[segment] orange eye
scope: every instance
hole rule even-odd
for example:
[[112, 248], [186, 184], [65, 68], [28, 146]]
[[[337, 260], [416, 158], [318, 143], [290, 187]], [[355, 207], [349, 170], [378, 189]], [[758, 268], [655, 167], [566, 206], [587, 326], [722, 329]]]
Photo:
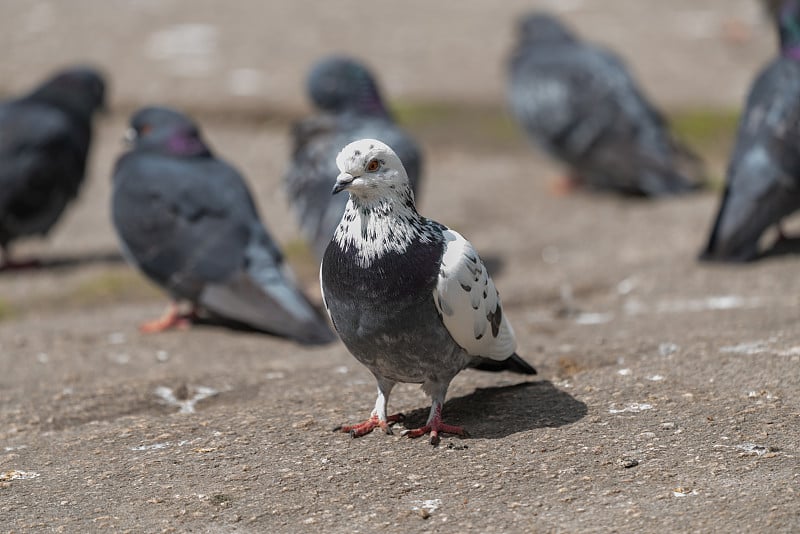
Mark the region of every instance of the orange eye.
[[367, 164], [366, 169], [367, 172], [373, 172], [377, 171], [380, 167], [380, 163], [377, 159], [373, 159]]

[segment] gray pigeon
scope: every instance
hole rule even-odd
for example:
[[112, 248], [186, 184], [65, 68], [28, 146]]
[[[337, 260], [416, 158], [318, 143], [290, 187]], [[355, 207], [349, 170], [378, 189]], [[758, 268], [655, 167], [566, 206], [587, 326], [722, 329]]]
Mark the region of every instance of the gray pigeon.
[[766, 229], [800, 208], [800, 2], [791, 0], [785, 2], [777, 17], [782, 53], [759, 73], [751, 88], [739, 126], [735, 147], [729, 162], [724, 193], [708, 242], [700, 257], [704, 260], [731, 261], [748, 261], [758, 257], [760, 238]]
[[[147, 107], [135, 113], [130, 122], [133, 148], [117, 160], [113, 178], [112, 217], [126, 258], [171, 295], [172, 302], [164, 317], [141, 326], [144, 332], [154, 332], [188, 324], [200, 312], [304, 343], [319, 344], [332, 341], [335, 337], [326, 322], [299, 289], [278, 248], [260, 220], [255, 204], [241, 175], [229, 164], [213, 156], [192, 120], [176, 111], [160, 107]], [[191, 314], [180, 314], [178, 301], [188, 301], [192, 307]]]
[[671, 136], [664, 118], [645, 97], [629, 74], [623, 62], [612, 52], [582, 41], [552, 16], [536, 13], [522, 19], [519, 29], [518, 42], [510, 60], [508, 97], [512, 114], [533, 140], [545, 151], [568, 166], [571, 180], [576, 184], [633, 195], [656, 196], [681, 193], [697, 189], [704, 180], [702, 166], [698, 158]]
[[0, 247], [2, 247], [4, 268], [25, 266], [25, 262], [15, 262], [10, 259], [9, 246], [15, 239], [33, 235], [46, 235], [59, 219], [67, 206], [78, 194], [85, 175], [86, 163], [91, 140], [91, 120], [94, 113], [105, 106], [105, 82], [98, 71], [84, 67], [75, 67], [58, 72], [27, 95], [0, 104]]
[[335, 160], [340, 171], [333, 189], [333, 194], [347, 190], [349, 194], [346, 210], [325, 253], [320, 274], [324, 303], [336, 330], [351, 353], [374, 374], [378, 387], [378, 398], [370, 418], [363, 423], [339, 427], [354, 436], [363, 436], [378, 426], [390, 434], [389, 423], [400, 420], [400, 415], [387, 417], [386, 407], [390, 392], [396, 382], [419, 383], [432, 400], [430, 415], [424, 427], [404, 432], [411, 438], [431, 433], [431, 444], [437, 445], [441, 432], [462, 435], [464, 429], [442, 423], [441, 413], [449, 383], [461, 369], [469, 367], [491, 371], [507, 370], [525, 374], [536, 374], [535, 370], [515, 353], [516, 341], [510, 324], [502, 311], [498, 293], [481, 260], [471, 244], [458, 233], [418, 214], [405, 170], [399, 158], [390, 147], [377, 140], [363, 139], [347, 145]]
[[330, 192], [338, 174], [335, 164], [336, 155], [348, 143], [361, 138], [377, 138], [395, 148], [408, 172], [412, 189], [417, 192], [422, 164], [422, 157], [418, 146], [410, 136], [396, 125], [382, 100], [376, 82], [367, 68], [355, 60], [343, 57], [333, 57], [321, 61], [312, 68], [308, 81], [308, 92], [319, 113], [296, 124], [293, 131], [294, 145], [291, 164], [283, 179], [290, 203], [305, 236], [312, 246], [317, 258], [321, 259], [345, 208], [346, 198], [331, 197]]

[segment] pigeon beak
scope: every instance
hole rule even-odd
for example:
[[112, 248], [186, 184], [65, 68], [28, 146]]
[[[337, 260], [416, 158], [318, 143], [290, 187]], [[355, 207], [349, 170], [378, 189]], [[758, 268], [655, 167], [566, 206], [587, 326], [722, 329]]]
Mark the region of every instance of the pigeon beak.
[[344, 172], [340, 173], [336, 179], [336, 183], [332, 191], [332, 196], [346, 189], [353, 182], [354, 178], [351, 174]]
[[137, 137], [137, 133], [135, 129], [133, 128], [128, 128], [125, 133], [123, 139], [124, 142], [129, 145], [134, 143]]

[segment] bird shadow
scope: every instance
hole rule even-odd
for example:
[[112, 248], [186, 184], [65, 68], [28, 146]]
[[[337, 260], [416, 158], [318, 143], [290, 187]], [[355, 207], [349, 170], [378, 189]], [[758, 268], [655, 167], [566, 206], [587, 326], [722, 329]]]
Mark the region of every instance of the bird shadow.
[[[273, 337], [277, 339], [292, 339], [275, 332], [258, 328], [241, 322], [205, 312], [206, 314], [192, 318], [192, 326], [196, 327], [227, 330], [239, 333]], [[322, 341], [309, 341], [293, 340], [294, 342], [307, 347], [323, 346], [334, 342], [336, 338]]]
[[29, 272], [34, 272], [66, 269], [95, 264], [120, 264], [126, 261], [118, 251], [106, 251], [104, 252], [95, 252], [79, 255], [50, 257], [41, 259], [21, 260], [15, 260], [18, 265], [14, 265], [13, 267], [0, 269], [0, 276], [14, 275]]
[[[533, 382], [523, 382], [515, 385], [483, 388], [479, 388], [467, 395], [446, 401], [443, 412], [446, 423], [464, 426], [470, 436], [475, 438], [498, 439], [520, 432], [539, 428], [558, 427], [574, 423], [586, 416], [588, 409], [586, 404], [576, 399], [568, 393], [555, 387], [550, 381], [544, 380]], [[429, 414], [429, 408], [425, 407], [406, 413], [403, 425], [407, 428], [416, 428], [424, 425]]]
[[778, 239], [772, 246], [760, 254], [759, 259], [764, 259], [774, 257], [797, 255], [800, 255], [800, 237], [785, 237], [781, 239]]

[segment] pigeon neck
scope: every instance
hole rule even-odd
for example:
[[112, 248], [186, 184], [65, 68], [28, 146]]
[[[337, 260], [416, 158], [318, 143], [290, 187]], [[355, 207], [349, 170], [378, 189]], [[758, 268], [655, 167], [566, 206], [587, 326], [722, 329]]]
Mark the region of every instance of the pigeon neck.
[[782, 4], [777, 16], [777, 23], [781, 52], [783, 56], [795, 60], [800, 59], [800, 3], [796, 0], [785, 0]]
[[793, 44], [788, 46], [787, 46], [782, 49], [782, 56], [795, 61], [800, 61], [800, 44]]
[[358, 101], [357, 106], [358, 111], [363, 114], [372, 116], [389, 117], [390, 115], [388, 111], [383, 104], [380, 97], [375, 90], [367, 92], [361, 96]]
[[188, 157], [197, 156], [209, 156], [210, 152], [204, 143], [198, 137], [186, 135], [180, 132], [168, 138], [167, 145], [167, 152], [171, 155]]
[[380, 99], [372, 99], [368, 98], [359, 100], [345, 108], [332, 113], [342, 116], [350, 116], [358, 118], [365, 117], [375, 117], [392, 119], [390, 112], [384, 107]]
[[423, 220], [416, 211], [411, 190], [407, 188], [404, 192], [378, 198], [361, 198], [351, 193], [341, 221], [334, 234], [334, 241], [345, 251], [354, 251], [359, 267], [367, 268], [376, 260], [389, 253], [401, 254], [406, 250], [413, 240], [422, 234]]

